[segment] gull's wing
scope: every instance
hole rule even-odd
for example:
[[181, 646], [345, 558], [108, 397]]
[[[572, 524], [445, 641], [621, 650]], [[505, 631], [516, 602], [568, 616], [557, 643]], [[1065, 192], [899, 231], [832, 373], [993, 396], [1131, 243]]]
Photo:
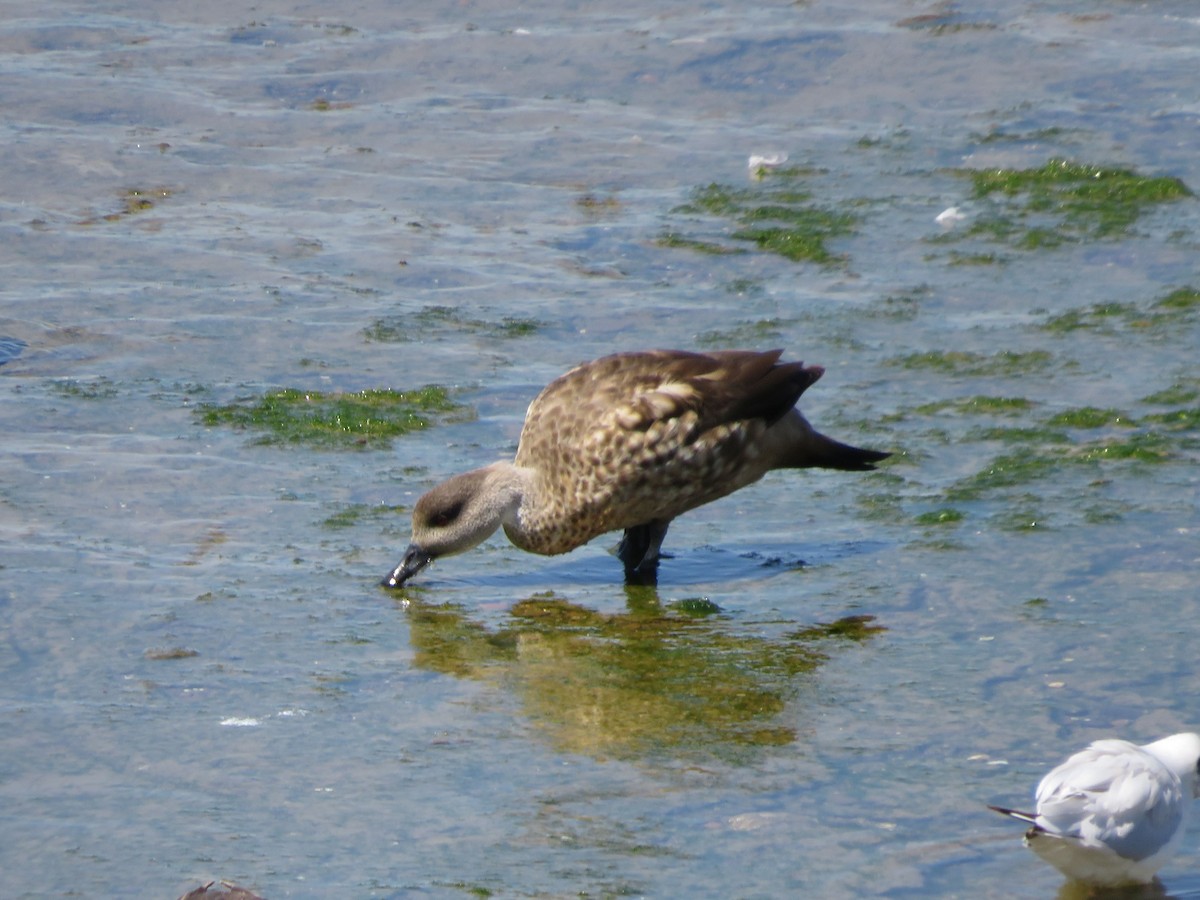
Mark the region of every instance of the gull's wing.
[[1105, 845], [1124, 858], [1137, 861], [1149, 858], [1166, 847], [1182, 823], [1185, 800], [1179, 778], [1158, 759], [1132, 743], [1116, 740], [1096, 741], [1050, 772], [1037, 788], [1037, 827], [1051, 834], [1077, 839], [1087, 846]]

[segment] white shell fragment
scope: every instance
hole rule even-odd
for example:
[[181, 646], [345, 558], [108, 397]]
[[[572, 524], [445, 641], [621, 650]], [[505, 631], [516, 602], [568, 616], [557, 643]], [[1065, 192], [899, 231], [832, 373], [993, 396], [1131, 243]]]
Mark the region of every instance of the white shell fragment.
[[788, 153], [778, 152], [780, 153], [760, 154], [753, 154], [748, 157], [748, 169], [752, 174], [756, 174], [765, 169], [773, 169], [781, 166], [788, 161]]
[[945, 228], [952, 228], [958, 223], [966, 219], [966, 215], [957, 207], [952, 206], [944, 210], [935, 217], [935, 222], [939, 225]]

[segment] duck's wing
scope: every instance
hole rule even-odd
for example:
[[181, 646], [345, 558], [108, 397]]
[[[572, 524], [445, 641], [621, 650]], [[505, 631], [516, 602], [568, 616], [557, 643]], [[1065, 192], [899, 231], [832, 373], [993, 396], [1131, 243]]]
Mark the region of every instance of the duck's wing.
[[768, 427], [791, 410], [804, 390], [824, 374], [821, 368], [797, 362], [779, 363], [782, 351], [720, 351], [709, 353], [660, 350], [617, 354], [582, 365], [553, 381], [531, 404], [522, 434], [522, 449], [539, 436], [554, 433], [560, 445], [580, 445], [599, 427], [630, 435], [671, 428], [676, 423], [683, 424], [687, 441], [721, 425], [759, 420]]
[[701, 415], [701, 427], [705, 429], [733, 422], [759, 419], [769, 426], [784, 416], [795, 406], [803, 392], [823, 375], [824, 369], [818, 366], [805, 366], [803, 362], [779, 362], [782, 350], [763, 351], [719, 351], [702, 356], [703, 363], [681, 358], [667, 368], [676, 382], [682, 381], [697, 391], [694, 407]]

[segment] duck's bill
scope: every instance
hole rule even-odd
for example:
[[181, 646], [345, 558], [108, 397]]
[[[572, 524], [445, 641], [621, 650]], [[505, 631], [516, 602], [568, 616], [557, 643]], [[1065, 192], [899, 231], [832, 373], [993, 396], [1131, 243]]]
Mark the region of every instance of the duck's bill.
[[398, 588], [429, 564], [433, 557], [415, 545], [409, 545], [401, 562], [381, 583], [384, 587], [393, 588]]

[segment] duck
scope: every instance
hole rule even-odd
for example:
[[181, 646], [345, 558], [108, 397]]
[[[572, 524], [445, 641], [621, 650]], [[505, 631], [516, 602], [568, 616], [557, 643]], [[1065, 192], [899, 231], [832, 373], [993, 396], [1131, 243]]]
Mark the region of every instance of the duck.
[[801, 395], [825, 373], [823, 367], [782, 360], [782, 349], [710, 351], [656, 350], [620, 352], [579, 365], [549, 383], [528, 407], [514, 460], [497, 462], [447, 479], [420, 497], [413, 508], [411, 541], [401, 561], [381, 583], [398, 589], [435, 560], [470, 550], [501, 528], [515, 547], [540, 555], [564, 554], [608, 532], [623, 531], [617, 554], [628, 578], [655, 574], [669, 525], [677, 516], [748, 486], [773, 469], [814, 467], [850, 471], [871, 470], [891, 453], [851, 446], [819, 433], [795, 406]]
[[996, 805], [988, 808], [1029, 825], [1024, 841], [1028, 847], [1072, 881], [1103, 887], [1152, 883], [1157, 872], [1181, 844], [1200, 786], [1200, 734], [1180, 733], [1143, 745], [1117, 739], [1096, 740], [1049, 772], [1037, 785], [1035, 812], [1024, 812]]

